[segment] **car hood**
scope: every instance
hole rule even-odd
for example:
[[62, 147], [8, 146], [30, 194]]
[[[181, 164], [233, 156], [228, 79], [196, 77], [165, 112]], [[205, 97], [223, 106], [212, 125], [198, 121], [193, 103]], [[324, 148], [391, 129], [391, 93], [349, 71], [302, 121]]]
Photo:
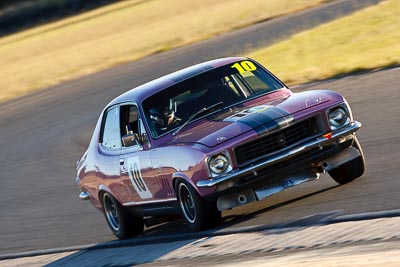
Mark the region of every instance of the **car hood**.
[[210, 148], [251, 131], [260, 135], [280, 128], [287, 125], [296, 119], [295, 114], [305, 109], [333, 100], [328, 91], [309, 91], [301, 93], [286, 93], [275, 98], [269, 95], [257, 98], [228, 109], [223, 110], [187, 125], [171, 142], [174, 143], [198, 143], [206, 146]]

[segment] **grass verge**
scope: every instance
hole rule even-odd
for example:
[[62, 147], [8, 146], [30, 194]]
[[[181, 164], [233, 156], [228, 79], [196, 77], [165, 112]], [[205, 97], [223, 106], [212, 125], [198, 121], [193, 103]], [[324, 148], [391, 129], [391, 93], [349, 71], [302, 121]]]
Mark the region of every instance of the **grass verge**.
[[324, 2], [327, 0], [254, 0], [250, 2], [239, 0], [220, 1], [210, 0], [191, 0], [189, 5], [187, 0], [166, 1], [162, 0], [133, 0], [124, 1], [77, 16], [5, 37], [0, 39], [0, 72], [2, 77], [0, 81], [0, 102], [26, 93], [32, 90], [49, 86], [84, 75], [99, 71], [121, 63], [128, 62], [161, 51], [199, 41], [231, 30], [249, 25], [258, 21], [298, 11]]
[[247, 53], [247, 56], [254, 58], [267, 67], [285, 82], [289, 84], [298, 84], [311, 81], [324, 79], [365, 70], [395, 66], [400, 64], [400, 0], [387, 0], [376, 5], [357, 12], [351, 15], [295, 35], [288, 39], [267, 48]]

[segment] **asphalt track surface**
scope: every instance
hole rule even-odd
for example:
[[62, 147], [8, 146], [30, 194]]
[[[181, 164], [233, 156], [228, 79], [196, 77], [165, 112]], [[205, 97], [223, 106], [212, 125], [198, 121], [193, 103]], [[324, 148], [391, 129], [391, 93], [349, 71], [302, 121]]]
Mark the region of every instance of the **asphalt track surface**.
[[[138, 85], [175, 70], [212, 58], [235, 55], [252, 47], [267, 45], [292, 33], [349, 13], [353, 10], [379, 1], [335, 1], [327, 5], [297, 14], [265, 22], [187, 47], [156, 55], [122, 66], [46, 89], [0, 105], [0, 168], [1, 172], [0, 203], [0, 254], [58, 247], [106, 242], [115, 239], [107, 228], [104, 217], [87, 202], [80, 201], [77, 197], [78, 191], [75, 184], [75, 163], [85, 150], [99, 114], [106, 103], [119, 94]], [[348, 214], [397, 209], [400, 202], [399, 187], [399, 153], [400, 97], [398, 82], [400, 75], [399, 68], [372, 73], [353, 76], [306, 86], [294, 90], [329, 88], [343, 93], [352, 106], [355, 118], [365, 124], [358, 134], [367, 158], [367, 171], [363, 178], [345, 186], [339, 187], [325, 175], [318, 181], [293, 188], [268, 198], [262, 202], [249, 205], [224, 214], [224, 228], [258, 225], [276, 225], [310, 215], [339, 209]], [[147, 230], [144, 235], [151, 236], [188, 232], [180, 220]]]

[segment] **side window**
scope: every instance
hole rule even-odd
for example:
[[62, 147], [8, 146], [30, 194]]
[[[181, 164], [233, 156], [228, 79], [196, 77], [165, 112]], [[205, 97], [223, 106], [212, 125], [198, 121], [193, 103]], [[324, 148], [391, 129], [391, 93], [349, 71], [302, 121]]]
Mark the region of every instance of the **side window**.
[[140, 148], [142, 145], [142, 138], [141, 133], [145, 130], [140, 127], [140, 121], [138, 113], [138, 108], [134, 105], [122, 105], [121, 108], [120, 124], [121, 128], [121, 136], [123, 147], [139, 146]]
[[122, 144], [121, 143], [120, 128], [119, 107], [116, 107], [109, 110], [106, 115], [105, 122], [103, 130], [102, 139], [102, 145], [107, 148], [112, 149], [117, 149], [121, 148]]
[[125, 106], [121, 106], [121, 137], [125, 136], [126, 135], [138, 134], [138, 110], [136, 106], [132, 105], [123, 105]]

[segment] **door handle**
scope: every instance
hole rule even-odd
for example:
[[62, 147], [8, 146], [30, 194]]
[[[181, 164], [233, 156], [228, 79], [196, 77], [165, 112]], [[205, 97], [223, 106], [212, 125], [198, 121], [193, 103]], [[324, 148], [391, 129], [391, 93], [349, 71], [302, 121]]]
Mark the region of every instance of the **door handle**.
[[119, 162], [120, 166], [123, 166], [125, 164], [125, 160], [121, 158], [120, 160], [119, 158]]

